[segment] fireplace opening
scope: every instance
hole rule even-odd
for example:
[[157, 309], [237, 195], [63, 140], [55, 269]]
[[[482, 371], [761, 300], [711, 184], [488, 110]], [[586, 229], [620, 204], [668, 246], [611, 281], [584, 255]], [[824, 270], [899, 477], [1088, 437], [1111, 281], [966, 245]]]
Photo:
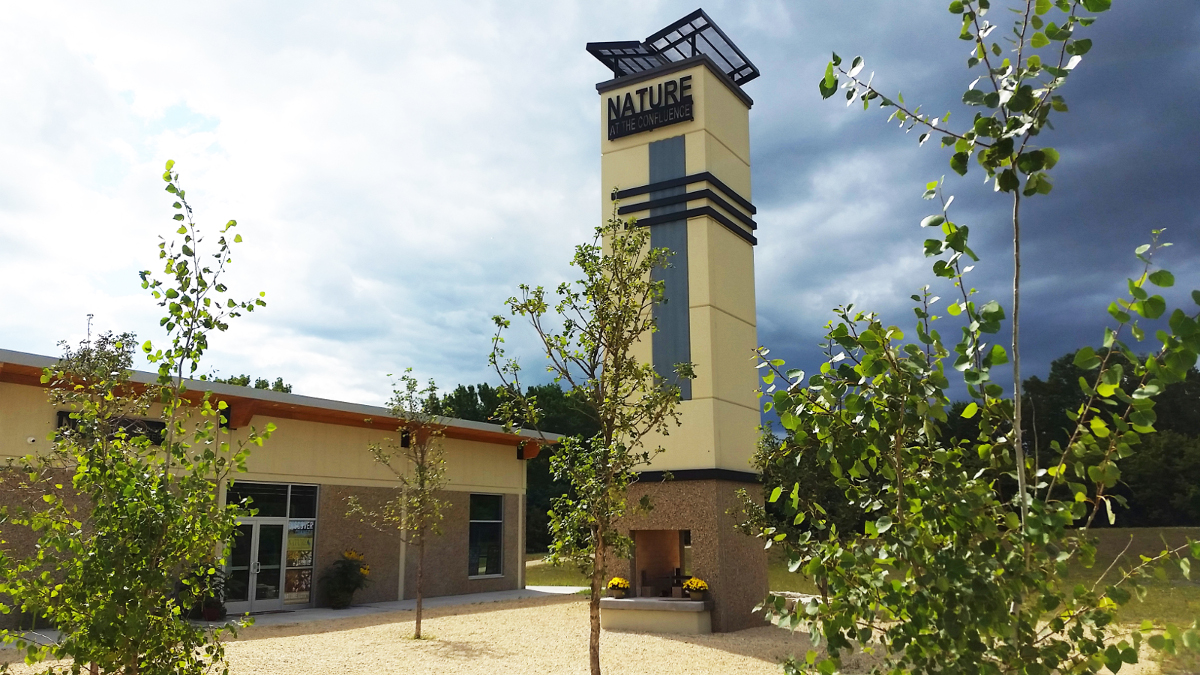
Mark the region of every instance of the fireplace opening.
[[634, 543], [634, 551], [631, 563], [636, 597], [683, 597], [682, 587], [684, 582], [691, 577], [692, 551], [690, 530], [635, 530], [630, 533]]

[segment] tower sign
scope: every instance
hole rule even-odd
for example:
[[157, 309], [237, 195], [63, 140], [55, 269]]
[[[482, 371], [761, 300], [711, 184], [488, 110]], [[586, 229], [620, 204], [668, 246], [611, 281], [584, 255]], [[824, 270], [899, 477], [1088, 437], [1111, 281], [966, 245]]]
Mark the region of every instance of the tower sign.
[[650, 442], [665, 448], [629, 492], [632, 501], [648, 494], [655, 506], [649, 514], [631, 515], [625, 524], [636, 544], [630, 572], [636, 595], [643, 598], [675, 593], [682, 579], [694, 575], [710, 583], [713, 630], [732, 630], [760, 624], [749, 610], [766, 596], [766, 563], [761, 543], [734, 530], [735, 518], [726, 512], [737, 504], [737, 490], [760, 493], [751, 460], [756, 445], [759, 416], [753, 350], [757, 346], [754, 284], [755, 208], [751, 201], [749, 111], [753, 102], [741, 87], [758, 76], [758, 70], [701, 9], [640, 41], [589, 43], [586, 49], [613, 71], [613, 78], [596, 85], [600, 94], [603, 212], [607, 218], [616, 199], [618, 214], [650, 229], [651, 246], [672, 249], [671, 266], [658, 272], [665, 285], [665, 302], [655, 308], [657, 331], [648, 338], [639, 357], [652, 364], [667, 381], [675, 381], [674, 364], [693, 362], [697, 379], [682, 382], [681, 427]]

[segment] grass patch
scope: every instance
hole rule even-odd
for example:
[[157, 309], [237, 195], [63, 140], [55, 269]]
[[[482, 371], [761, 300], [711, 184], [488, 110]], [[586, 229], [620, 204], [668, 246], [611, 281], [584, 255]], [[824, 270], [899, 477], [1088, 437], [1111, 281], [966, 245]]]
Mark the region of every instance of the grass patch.
[[[584, 576], [576, 567], [560, 566], [556, 567], [548, 564], [526, 566], [526, 577], [525, 582], [527, 586], [590, 586], [590, 578]], [[534, 559], [540, 559], [539, 555]]]

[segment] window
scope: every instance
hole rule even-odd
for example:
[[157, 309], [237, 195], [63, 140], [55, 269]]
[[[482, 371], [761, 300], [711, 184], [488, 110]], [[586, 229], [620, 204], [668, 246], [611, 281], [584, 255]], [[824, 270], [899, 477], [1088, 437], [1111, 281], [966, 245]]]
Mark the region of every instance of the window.
[[468, 573], [469, 577], [492, 576], [502, 575], [502, 565], [503, 495], [470, 494], [469, 550]]

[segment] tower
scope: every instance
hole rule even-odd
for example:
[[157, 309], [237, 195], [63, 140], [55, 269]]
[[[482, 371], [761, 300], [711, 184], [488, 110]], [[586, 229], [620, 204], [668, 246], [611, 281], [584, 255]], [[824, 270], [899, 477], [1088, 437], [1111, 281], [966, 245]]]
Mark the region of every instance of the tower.
[[713, 630], [728, 631], [762, 624], [750, 611], [767, 593], [765, 554], [759, 541], [735, 531], [736, 517], [726, 512], [738, 505], [737, 489], [759, 496], [758, 480], [750, 463], [756, 444], [759, 419], [753, 351], [757, 345], [754, 284], [755, 208], [752, 204], [748, 114], [753, 102], [741, 86], [759, 75], [758, 70], [701, 9], [640, 41], [589, 43], [586, 49], [612, 70], [615, 78], [597, 84], [601, 106], [602, 199], [605, 218], [618, 200], [618, 214], [650, 229], [651, 246], [672, 249], [671, 268], [662, 271], [666, 302], [655, 308], [658, 330], [643, 343], [642, 357], [669, 381], [675, 380], [674, 363], [695, 363], [696, 380], [682, 384], [681, 425], [667, 436], [647, 441], [665, 448], [630, 491], [630, 503], [648, 494], [655, 508], [648, 514], [631, 514], [623, 524], [636, 542], [629, 568], [636, 595], [645, 596], [669, 594], [683, 576], [697, 576], [710, 583]]

